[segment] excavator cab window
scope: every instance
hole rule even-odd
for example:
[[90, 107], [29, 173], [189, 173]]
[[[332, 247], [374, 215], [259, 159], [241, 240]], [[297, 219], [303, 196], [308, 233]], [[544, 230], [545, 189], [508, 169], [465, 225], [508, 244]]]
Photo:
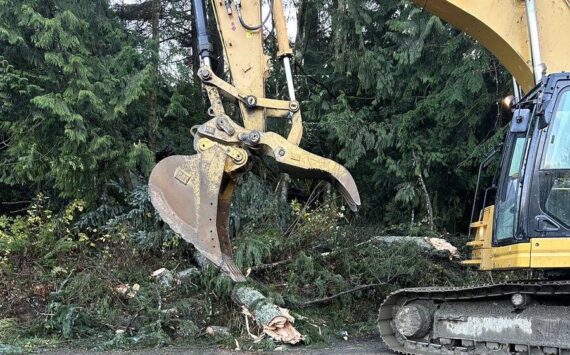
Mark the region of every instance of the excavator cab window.
[[559, 97], [549, 125], [544, 149], [545, 151], [541, 166], [539, 177], [540, 181], [540, 203], [542, 210], [556, 221], [567, 227], [570, 227], [570, 89], [561, 93]]
[[493, 245], [498, 247], [527, 241], [531, 238], [557, 238], [570, 236], [570, 77], [567, 73], [550, 74], [539, 85], [523, 98], [514, 114], [506, 139], [499, 174], [495, 204]]
[[521, 175], [522, 164], [527, 140], [526, 133], [510, 133], [507, 142], [507, 146], [504, 153], [501, 176], [496, 202], [495, 237], [496, 242], [500, 243], [503, 241], [512, 239], [515, 234], [520, 207], [520, 191], [521, 185], [519, 179]]

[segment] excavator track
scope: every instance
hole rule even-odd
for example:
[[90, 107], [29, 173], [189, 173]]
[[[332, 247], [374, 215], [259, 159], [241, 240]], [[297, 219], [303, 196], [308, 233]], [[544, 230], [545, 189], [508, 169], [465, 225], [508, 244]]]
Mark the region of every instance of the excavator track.
[[462, 287], [433, 287], [401, 289], [389, 295], [379, 309], [378, 327], [382, 338], [388, 347], [397, 353], [425, 355], [438, 354], [529, 354], [566, 355], [570, 353], [570, 281], [525, 281], [519, 282]]

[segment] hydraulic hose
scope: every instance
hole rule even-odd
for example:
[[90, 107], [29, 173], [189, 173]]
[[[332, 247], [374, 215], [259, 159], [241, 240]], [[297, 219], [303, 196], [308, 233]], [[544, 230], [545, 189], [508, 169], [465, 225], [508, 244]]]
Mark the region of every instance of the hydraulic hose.
[[265, 17], [259, 25], [253, 26], [248, 24], [243, 18], [241, 11], [241, 0], [236, 0], [235, 3], [239, 21], [242, 26], [248, 30], [253, 31], [257, 31], [261, 29], [269, 19], [271, 15], [273, 7], [273, 0], [270, 0], [270, 5], [269, 9], [270, 9]]

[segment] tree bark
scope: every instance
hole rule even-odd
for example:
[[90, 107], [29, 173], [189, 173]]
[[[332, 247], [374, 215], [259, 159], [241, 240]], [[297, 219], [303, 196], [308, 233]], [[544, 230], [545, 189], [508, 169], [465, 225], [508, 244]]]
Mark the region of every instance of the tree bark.
[[405, 236], [377, 236], [364, 243], [374, 242], [377, 243], [383, 243], [388, 245], [406, 243], [414, 243], [419, 247], [421, 252], [434, 257], [445, 258], [451, 258], [449, 259], [460, 257], [457, 248], [442, 238], [419, 237]]
[[423, 178], [421, 170], [421, 166], [418, 161], [415, 152], [416, 151], [412, 151], [414, 166], [418, 170], [417, 177], [418, 175], [418, 180], [422, 189], [426, 203], [426, 209], [428, 214], [428, 218], [430, 230], [435, 231], [434, 216], [433, 207], [431, 202], [431, 198], [428, 192], [427, 187]]
[[[321, 256], [327, 258], [343, 253], [345, 253], [349, 250], [357, 248], [362, 248], [371, 243], [390, 245], [408, 243], [412, 243], [417, 245], [422, 253], [433, 257], [444, 258], [455, 258], [460, 256], [457, 248], [442, 238], [437, 238], [414, 236], [375, 236], [365, 241], [357, 244], [349, 248], [342, 248], [323, 253], [321, 253]], [[286, 261], [274, 263], [278, 265], [286, 262]]]
[[237, 303], [246, 309], [245, 314], [250, 314], [254, 317], [256, 324], [262, 328], [263, 332], [275, 340], [285, 343], [294, 344], [301, 342], [304, 337], [293, 327], [294, 319], [290, 314], [288, 310], [275, 305], [271, 301], [258, 291], [250, 287], [237, 285], [233, 290], [232, 299]]
[[159, 28], [160, 24], [161, 0], [152, 0], [152, 17], [151, 24], [153, 48], [153, 76], [152, 87], [149, 100], [149, 148], [153, 151], [156, 147], [156, 134], [159, 125], [158, 120], [158, 82], [159, 74], [160, 52], [160, 32]]
[[282, 205], [286, 205], [288, 196], [290, 178], [289, 174], [285, 173], [281, 174], [280, 195], [280, 200]]

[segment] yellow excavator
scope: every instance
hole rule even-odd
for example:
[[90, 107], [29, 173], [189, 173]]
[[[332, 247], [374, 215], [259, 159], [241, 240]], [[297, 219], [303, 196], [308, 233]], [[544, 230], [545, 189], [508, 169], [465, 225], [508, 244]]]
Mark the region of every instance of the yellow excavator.
[[506, 110], [512, 117], [502, 149], [496, 149], [482, 162], [478, 174], [493, 160], [493, 156], [502, 153], [499, 167], [494, 184], [482, 191], [482, 209], [478, 218], [474, 218], [479, 196], [479, 182], [474, 198], [471, 229], [475, 238], [467, 244], [472, 248], [471, 258], [462, 263], [484, 270], [523, 270], [540, 271], [540, 278], [516, 282], [460, 288], [432, 287], [399, 290], [388, 296], [380, 308], [378, 325], [382, 338], [390, 348], [402, 354], [570, 354], [570, 73], [563, 72], [570, 69], [570, 1], [562, 0], [412, 0], [419, 6], [469, 34], [494, 54], [514, 77], [514, 97], [503, 101]]
[[[565, 273], [570, 271], [570, 74], [563, 71], [570, 68], [570, 0], [411, 0], [417, 5], [464, 31], [490, 50], [514, 76], [514, 99], [505, 100], [505, 109], [513, 115], [502, 150], [497, 149], [481, 164], [480, 173], [500, 151], [502, 156], [496, 183], [484, 190], [481, 214], [471, 225], [474, 235], [472, 257], [463, 263], [485, 270], [544, 270], [545, 279], [463, 288], [417, 288], [400, 290], [388, 296], [380, 308], [378, 325], [384, 342], [396, 352], [415, 354], [570, 354], [570, 282]], [[233, 261], [228, 226], [231, 199], [239, 176], [250, 168], [255, 156], [271, 156], [283, 171], [295, 176], [326, 179], [335, 184], [353, 212], [361, 205], [354, 179], [342, 165], [299, 148], [303, 130], [300, 104], [296, 99], [291, 70], [292, 51], [288, 39], [282, 0], [271, 0], [264, 16], [260, 0], [212, 0], [211, 4], [231, 79], [227, 82], [215, 74], [211, 65], [212, 50], [203, 0], [192, 0], [201, 66], [198, 74], [211, 105], [206, 122], [192, 129], [195, 156], [170, 156], [159, 162], [150, 174], [149, 189], [152, 202], [163, 220], [202, 254], [238, 283], [247, 280]], [[266, 98], [265, 81], [270, 71], [269, 58], [264, 52], [263, 30], [272, 26], [276, 34], [277, 58], [283, 62], [289, 100]], [[288, 121], [287, 137], [266, 130], [269, 118]], [[240, 119], [232, 119], [226, 112], [222, 97], [239, 104]], [[480, 188], [478, 184], [473, 207], [475, 212]], [[494, 191], [494, 203], [487, 205]]]

